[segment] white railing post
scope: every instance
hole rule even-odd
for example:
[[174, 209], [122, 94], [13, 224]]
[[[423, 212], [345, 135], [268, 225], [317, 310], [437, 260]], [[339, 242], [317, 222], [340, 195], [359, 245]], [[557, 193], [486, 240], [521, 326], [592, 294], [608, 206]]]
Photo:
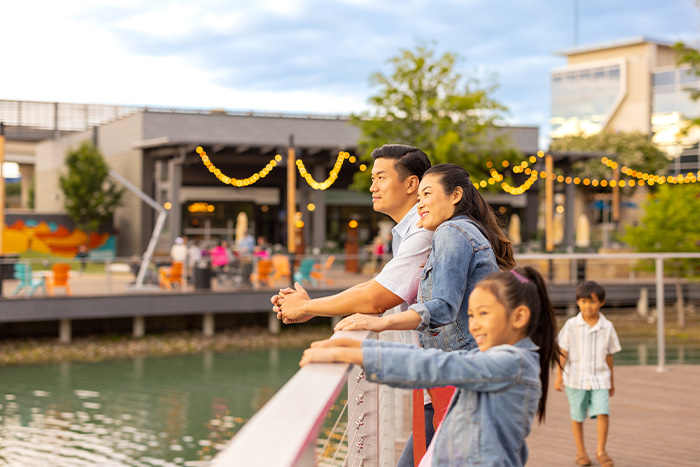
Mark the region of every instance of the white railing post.
[[655, 258], [656, 286], [657, 324], [657, 348], [658, 361], [657, 372], [665, 372], [665, 311], [664, 288], [664, 270], [663, 257], [659, 257]]

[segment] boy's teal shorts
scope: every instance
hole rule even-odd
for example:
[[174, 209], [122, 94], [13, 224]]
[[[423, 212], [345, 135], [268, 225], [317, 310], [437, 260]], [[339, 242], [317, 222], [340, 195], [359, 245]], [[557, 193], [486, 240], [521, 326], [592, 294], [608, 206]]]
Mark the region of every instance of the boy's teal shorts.
[[574, 389], [566, 387], [566, 392], [569, 403], [571, 419], [578, 422], [584, 422], [587, 412], [590, 418], [595, 418], [599, 415], [609, 415], [609, 389], [589, 390]]

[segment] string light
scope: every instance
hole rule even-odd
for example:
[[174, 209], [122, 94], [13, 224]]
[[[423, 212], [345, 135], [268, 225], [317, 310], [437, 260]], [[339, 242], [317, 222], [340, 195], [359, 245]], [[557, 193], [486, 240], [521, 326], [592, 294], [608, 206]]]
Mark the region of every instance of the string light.
[[348, 152], [340, 151], [336, 161], [332, 170], [330, 171], [329, 176], [324, 182], [316, 182], [306, 169], [303, 163], [300, 159], [297, 159], [296, 164], [300, 174], [314, 190], [325, 190], [331, 186], [336, 180], [339, 172], [345, 160], [352, 158]]
[[249, 186], [266, 177], [272, 169], [276, 167], [277, 162], [281, 161], [281, 157], [278, 153], [263, 169], [249, 177], [244, 179], [237, 179], [226, 175], [212, 163], [202, 147], [197, 147], [196, 151], [200, 156], [204, 165], [208, 168], [208, 170], [212, 173], [223, 183], [238, 187]]
[[[245, 179], [238, 179], [225, 174], [213, 164], [202, 147], [197, 147], [196, 151], [200, 156], [203, 163], [208, 169], [212, 173], [223, 183], [238, 187], [250, 186], [268, 175], [283, 158], [279, 154], [272, 160], [260, 171]], [[296, 163], [298, 171], [301, 175], [313, 189], [320, 190], [326, 190], [337, 180], [338, 174], [345, 160], [349, 159], [352, 164], [357, 160], [347, 152], [340, 151], [337, 160], [327, 179], [322, 182], [318, 182], [309, 174], [301, 160], [297, 159]], [[363, 172], [367, 168], [364, 163], [358, 168]]]

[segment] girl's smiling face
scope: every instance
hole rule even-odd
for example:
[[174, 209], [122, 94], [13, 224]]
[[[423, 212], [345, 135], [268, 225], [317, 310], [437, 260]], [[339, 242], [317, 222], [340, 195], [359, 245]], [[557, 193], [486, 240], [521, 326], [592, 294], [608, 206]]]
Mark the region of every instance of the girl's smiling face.
[[423, 227], [434, 232], [441, 223], [453, 217], [457, 203], [461, 200], [463, 194], [460, 186], [451, 194], [446, 193], [440, 181], [441, 177], [436, 174], [426, 174], [420, 182], [418, 193], [418, 211]]
[[[481, 351], [503, 344], [514, 344], [523, 338], [524, 334], [521, 319], [519, 315], [520, 307], [509, 314], [504, 306], [489, 289], [477, 286], [470, 295], [468, 312], [469, 320], [469, 330]], [[529, 311], [527, 317], [529, 320]]]

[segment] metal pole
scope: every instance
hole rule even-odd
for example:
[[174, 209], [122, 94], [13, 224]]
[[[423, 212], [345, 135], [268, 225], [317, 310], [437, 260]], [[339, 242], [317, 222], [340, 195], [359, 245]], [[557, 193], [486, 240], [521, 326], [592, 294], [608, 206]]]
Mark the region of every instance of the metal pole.
[[[0, 255], [4, 254], [4, 246], [3, 242], [5, 221], [5, 205], [6, 199], [5, 194], [5, 185], [3, 169], [5, 153], [4, 122], [0, 122]], [[2, 270], [0, 266], [0, 275]]]
[[553, 160], [551, 155], [547, 154], [545, 157], [545, 169], [546, 173], [545, 184], [545, 248], [547, 252], [551, 252], [554, 250], [553, 237], [553, 182], [554, 184], [553, 175]]
[[657, 316], [657, 333], [658, 361], [657, 372], [665, 372], [665, 324], [664, 293], [664, 272], [663, 257], [657, 257], [655, 261], [656, 265], [655, 269], [656, 275], [656, 294]]
[[296, 250], [295, 231], [294, 225], [296, 218], [296, 201], [295, 197], [296, 189], [296, 160], [294, 148], [294, 142], [293, 135], [290, 134], [287, 163], [287, 219], [288, 251], [293, 254]]

